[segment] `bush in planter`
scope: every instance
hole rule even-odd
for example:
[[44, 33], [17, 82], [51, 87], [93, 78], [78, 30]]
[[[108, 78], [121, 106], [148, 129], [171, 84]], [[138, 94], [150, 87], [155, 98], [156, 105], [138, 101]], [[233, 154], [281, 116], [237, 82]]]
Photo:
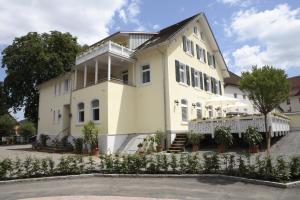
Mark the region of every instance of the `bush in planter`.
[[187, 137], [187, 143], [188, 145], [192, 145], [192, 148], [193, 152], [198, 151], [199, 149], [200, 142], [204, 139], [204, 135], [203, 135], [199, 133], [194, 133], [192, 132], [188, 134]]
[[82, 131], [83, 135], [84, 142], [91, 145], [92, 154], [96, 156], [98, 156], [99, 153], [98, 144], [99, 129], [95, 126], [94, 122], [90, 121], [86, 124], [85, 124]]
[[228, 147], [233, 144], [233, 137], [230, 131], [231, 130], [230, 127], [221, 126], [217, 126], [214, 133], [215, 137], [215, 142], [219, 145], [218, 148], [220, 153], [224, 153], [225, 151], [225, 147]]
[[249, 146], [249, 152], [252, 153], [257, 153], [258, 151], [258, 145], [262, 142], [263, 138], [261, 134], [259, 133], [255, 127], [253, 127], [249, 126], [246, 131], [247, 132], [243, 133], [243, 138], [244, 142], [248, 144]]
[[290, 160], [290, 161], [289, 165], [292, 179], [299, 179], [300, 177], [300, 156], [293, 156]]
[[157, 152], [161, 152], [163, 149], [163, 144], [166, 138], [166, 133], [162, 131], [158, 131], [155, 133], [154, 140], [157, 145], [156, 148]]

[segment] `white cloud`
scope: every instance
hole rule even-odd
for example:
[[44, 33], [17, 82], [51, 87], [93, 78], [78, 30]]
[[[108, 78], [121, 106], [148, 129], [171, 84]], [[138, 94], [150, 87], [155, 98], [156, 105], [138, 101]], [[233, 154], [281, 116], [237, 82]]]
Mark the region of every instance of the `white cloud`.
[[230, 5], [231, 6], [237, 6], [246, 7], [250, 5], [251, 5], [251, 1], [249, 0], [216, 0], [221, 3]]
[[[45, 32], [52, 30], [57, 30], [71, 33], [78, 37], [80, 43], [84, 43], [91, 44], [108, 35], [109, 31], [109, 25], [115, 13], [123, 8], [128, 0], [112, 0], [108, 1], [104, 0], [91, 0], [87, 1], [83, 0], [78, 1], [68, 0], [60, 1], [62, 0], [53, 0], [49, 1], [43, 0], [38, 1], [34, 0], [21, 1], [19, 0], [12, 0], [8, 1], [4, 0], [0, 0], [0, 43], [5, 43], [3, 44], [11, 43], [14, 37], [23, 35], [30, 31]], [[130, 9], [130, 13], [133, 14], [140, 13], [133, 4]]]
[[156, 30], [160, 28], [161, 27], [157, 24], [156, 24], [152, 26], [152, 29]]
[[296, 66], [300, 69], [300, 58], [299, 54], [300, 50], [300, 42], [299, 38], [300, 34], [300, 8], [292, 9], [286, 4], [276, 6], [273, 10], [258, 11], [254, 9], [250, 9], [238, 12], [233, 18], [229, 28], [230, 34], [240, 42], [251, 42], [252, 45], [245, 45], [233, 52], [232, 55], [234, 59], [234, 64], [239, 67], [246, 68], [252, 65], [271, 65], [285, 69]]

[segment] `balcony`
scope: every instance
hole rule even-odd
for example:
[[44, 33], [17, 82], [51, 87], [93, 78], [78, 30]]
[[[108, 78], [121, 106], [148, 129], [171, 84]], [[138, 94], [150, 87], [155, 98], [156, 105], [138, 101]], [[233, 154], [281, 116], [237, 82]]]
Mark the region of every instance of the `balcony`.
[[80, 54], [76, 57], [76, 65], [79, 65], [96, 57], [102, 55], [106, 53], [109, 53], [124, 59], [132, 60], [131, 57], [131, 56], [134, 51], [130, 49], [120, 45], [111, 41], [108, 41], [108, 42], [101, 44], [98, 45], [89, 49], [87, 51]]
[[[189, 122], [189, 130], [196, 133], [205, 134], [211, 134], [214, 138], [214, 131], [217, 126], [223, 126], [230, 127], [232, 133], [238, 134], [240, 138], [242, 134], [250, 126], [255, 127], [260, 132], [265, 132], [265, 126], [264, 117], [260, 115], [254, 115], [250, 116], [240, 117], [240, 116], [229, 118], [212, 119], [200, 120], [196, 120]], [[290, 122], [289, 118], [279, 115], [275, 115], [273, 114], [268, 116], [268, 125], [271, 126], [271, 137], [286, 135], [290, 130]]]

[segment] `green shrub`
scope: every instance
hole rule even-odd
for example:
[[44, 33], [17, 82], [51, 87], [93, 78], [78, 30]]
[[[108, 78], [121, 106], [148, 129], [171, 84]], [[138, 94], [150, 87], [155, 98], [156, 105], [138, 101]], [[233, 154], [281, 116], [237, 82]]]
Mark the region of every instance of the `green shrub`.
[[34, 124], [34, 123], [27, 121], [28, 122], [24, 122], [23, 125], [22, 123], [19, 129], [19, 131], [20, 135], [24, 137], [24, 138], [28, 138], [34, 135], [36, 135], [36, 128]]
[[291, 174], [291, 178], [294, 179], [299, 179], [300, 177], [300, 156], [294, 156], [290, 159], [290, 163], [289, 165]]
[[175, 173], [177, 172], [178, 163], [177, 162], [177, 158], [175, 154], [171, 154], [171, 161], [170, 165], [174, 174]]
[[166, 139], [166, 133], [162, 131], [156, 131], [154, 138], [156, 144], [158, 145], [162, 145], [163, 144], [165, 139]]
[[289, 181], [291, 176], [290, 173], [290, 169], [288, 165], [285, 160], [281, 157], [279, 157], [278, 156], [276, 165], [275, 170], [275, 179], [280, 182], [285, 182]]
[[224, 145], [228, 147], [229, 146], [233, 144], [233, 137], [230, 131], [231, 131], [230, 127], [221, 126], [217, 126], [214, 133], [215, 135], [215, 142], [218, 144]]
[[263, 139], [262, 135], [258, 132], [256, 128], [254, 127], [249, 126], [245, 132], [245, 133], [242, 134], [244, 142], [248, 144], [249, 146], [253, 146], [257, 145], [261, 143]]
[[204, 139], [204, 135], [203, 135], [199, 133], [195, 133], [191, 132], [192, 133], [187, 134], [187, 144], [190, 145], [199, 145], [202, 140]]
[[98, 148], [98, 143], [99, 129], [95, 126], [94, 122], [90, 121], [86, 124], [85, 124], [82, 131], [84, 142], [91, 145], [92, 149], [97, 148]]
[[0, 129], [4, 130], [6, 134], [12, 134], [13, 132], [13, 128], [17, 125], [17, 121], [10, 115], [9, 114], [5, 114], [0, 116]]
[[76, 153], [81, 154], [82, 153], [83, 143], [83, 138], [76, 138], [75, 140], [74, 138], [75, 149]]

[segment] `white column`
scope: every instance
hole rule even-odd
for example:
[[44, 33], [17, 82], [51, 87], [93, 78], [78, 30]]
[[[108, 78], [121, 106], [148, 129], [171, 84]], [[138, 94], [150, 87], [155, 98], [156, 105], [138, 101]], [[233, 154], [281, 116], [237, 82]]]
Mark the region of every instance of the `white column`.
[[107, 77], [109, 82], [111, 79], [111, 58], [109, 54], [108, 56], [108, 72]]
[[95, 65], [95, 84], [99, 83], [98, 82], [98, 61], [96, 58]]
[[84, 87], [86, 87], [87, 77], [87, 66], [85, 63], [84, 68]]
[[74, 80], [74, 88], [72, 89], [76, 90], [77, 88], [77, 67], [75, 70], [74, 77], [75, 75]]

